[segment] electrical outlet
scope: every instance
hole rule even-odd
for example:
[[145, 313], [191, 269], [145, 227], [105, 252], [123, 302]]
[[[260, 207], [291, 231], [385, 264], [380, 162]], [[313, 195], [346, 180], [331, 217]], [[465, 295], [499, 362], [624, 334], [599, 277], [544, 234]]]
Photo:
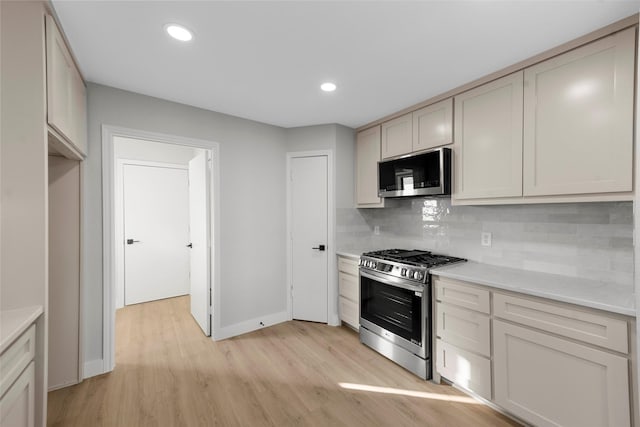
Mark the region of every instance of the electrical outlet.
[[481, 235], [481, 244], [482, 246], [491, 247], [492, 243], [492, 233], [488, 232], [482, 232]]
[[380, 233], [380, 228], [377, 224], [375, 227], [374, 225], [374, 235], [379, 235]]

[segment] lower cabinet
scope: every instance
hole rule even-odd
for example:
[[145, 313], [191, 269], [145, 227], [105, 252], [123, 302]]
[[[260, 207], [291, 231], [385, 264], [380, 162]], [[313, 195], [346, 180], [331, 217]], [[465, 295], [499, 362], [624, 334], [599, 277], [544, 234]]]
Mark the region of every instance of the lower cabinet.
[[628, 360], [620, 356], [498, 320], [494, 320], [494, 357], [495, 403], [517, 416], [538, 426], [570, 426], [593, 427], [610, 426], [621, 427], [630, 425], [630, 416], [628, 370]]
[[[630, 379], [634, 373], [635, 347], [628, 337], [635, 334], [635, 319], [611, 313], [442, 277], [434, 277], [436, 335], [434, 356], [436, 372], [447, 380], [488, 400], [510, 414], [529, 424], [536, 426], [623, 427], [632, 425], [632, 414], [638, 414], [636, 392]], [[635, 419], [633, 425], [640, 425], [640, 419]]]
[[338, 277], [339, 299], [339, 314], [340, 320], [358, 331], [359, 328], [359, 274], [358, 259], [344, 256], [338, 256]]
[[22, 373], [0, 401], [0, 425], [10, 427], [30, 427], [35, 425], [34, 417], [35, 413], [34, 403], [35, 397], [35, 369], [33, 360]]
[[438, 338], [436, 344], [436, 368], [440, 375], [488, 400], [491, 400], [491, 365], [489, 359], [465, 350], [450, 344]]
[[13, 427], [26, 427], [35, 425], [35, 350], [36, 328], [33, 324], [15, 340], [0, 356], [0, 426]]

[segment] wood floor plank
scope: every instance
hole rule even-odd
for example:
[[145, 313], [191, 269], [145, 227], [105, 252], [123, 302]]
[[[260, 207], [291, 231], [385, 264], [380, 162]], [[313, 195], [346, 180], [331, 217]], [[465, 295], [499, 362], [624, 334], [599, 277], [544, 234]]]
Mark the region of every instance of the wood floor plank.
[[[359, 343], [357, 334], [348, 328], [298, 321], [287, 322], [227, 340], [215, 342], [204, 336], [189, 314], [189, 297], [181, 297], [131, 306], [118, 310], [116, 317], [116, 369], [111, 373], [88, 379], [77, 385], [49, 393], [48, 426], [329, 426], [333, 427], [384, 426], [518, 426], [518, 424], [488, 407], [470, 400], [460, 401], [454, 399], [467, 396], [450, 386], [435, 384], [422, 380]], [[405, 391], [423, 393], [418, 396], [404, 395]]]

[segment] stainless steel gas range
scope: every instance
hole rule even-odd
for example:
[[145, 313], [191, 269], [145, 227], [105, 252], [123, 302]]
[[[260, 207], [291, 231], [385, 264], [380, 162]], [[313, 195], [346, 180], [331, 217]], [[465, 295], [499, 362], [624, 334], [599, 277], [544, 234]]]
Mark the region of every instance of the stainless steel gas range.
[[395, 362], [424, 379], [431, 379], [431, 327], [432, 323], [431, 306], [431, 277], [428, 270], [437, 266], [464, 261], [464, 259], [434, 254], [426, 251], [414, 250], [391, 249], [364, 253], [360, 258], [360, 341]]

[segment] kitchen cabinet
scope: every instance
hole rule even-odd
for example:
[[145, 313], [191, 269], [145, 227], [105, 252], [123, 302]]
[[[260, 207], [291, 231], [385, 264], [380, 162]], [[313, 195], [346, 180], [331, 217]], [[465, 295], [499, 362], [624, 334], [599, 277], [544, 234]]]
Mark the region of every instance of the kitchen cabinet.
[[383, 123], [381, 127], [382, 159], [408, 154], [413, 151], [413, 131], [412, 112]]
[[453, 200], [459, 200], [485, 198], [513, 197], [522, 195], [522, 150], [523, 72], [518, 72], [465, 92], [455, 97], [454, 167], [455, 173]]
[[534, 330], [512, 324], [496, 319], [493, 324], [494, 339], [495, 403], [524, 420], [538, 426], [612, 426], [621, 427], [630, 425], [629, 386], [628, 359], [623, 357]]
[[359, 275], [358, 259], [344, 256], [338, 256], [338, 273], [339, 295], [339, 310], [340, 320], [356, 330], [359, 330], [359, 302], [360, 298]]
[[[4, 350], [0, 356], [0, 425], [20, 427], [35, 425], [35, 366], [34, 361], [36, 353], [35, 349], [36, 341], [36, 327], [32, 324]], [[8, 320], [8, 324], [14, 323]]]
[[489, 291], [475, 286], [448, 279], [436, 278], [434, 282], [436, 303], [435, 315], [436, 329], [436, 361], [435, 368], [440, 375], [488, 400], [492, 397], [491, 363], [490, 352], [491, 348], [489, 306]]
[[356, 202], [358, 208], [377, 207], [384, 207], [384, 199], [378, 197], [378, 164], [381, 154], [381, 127], [377, 126], [358, 133], [356, 139]]
[[629, 338], [635, 336], [635, 319], [590, 308], [504, 290], [436, 275], [434, 281], [436, 351], [434, 353], [436, 373], [457, 385], [490, 401], [506, 412], [527, 423], [538, 426], [629, 426], [639, 410], [635, 406], [637, 392], [629, 378], [635, 377], [635, 342]]
[[86, 90], [81, 76], [66, 45], [65, 41], [55, 22], [54, 18], [49, 15], [46, 19], [46, 45], [47, 99], [47, 122], [54, 131], [57, 139], [63, 138], [62, 144], [71, 144], [71, 149], [77, 151], [80, 155], [85, 156], [87, 151], [86, 118]]
[[635, 69], [635, 27], [615, 34], [525, 69], [524, 76], [524, 196], [556, 195], [623, 192], [632, 190]]
[[635, 27], [609, 36], [539, 63], [521, 71], [455, 96], [455, 128], [454, 157], [456, 178], [453, 199], [455, 204], [572, 201], [589, 201], [606, 200], [616, 193], [630, 193], [633, 189], [633, 156]]
[[423, 108], [412, 113], [412, 124], [413, 128], [412, 149], [414, 152], [437, 147], [453, 143], [453, 98], [449, 98]]
[[34, 362], [31, 362], [9, 390], [0, 400], [0, 425], [15, 427], [31, 427], [35, 425], [34, 407], [35, 395], [35, 373]]

